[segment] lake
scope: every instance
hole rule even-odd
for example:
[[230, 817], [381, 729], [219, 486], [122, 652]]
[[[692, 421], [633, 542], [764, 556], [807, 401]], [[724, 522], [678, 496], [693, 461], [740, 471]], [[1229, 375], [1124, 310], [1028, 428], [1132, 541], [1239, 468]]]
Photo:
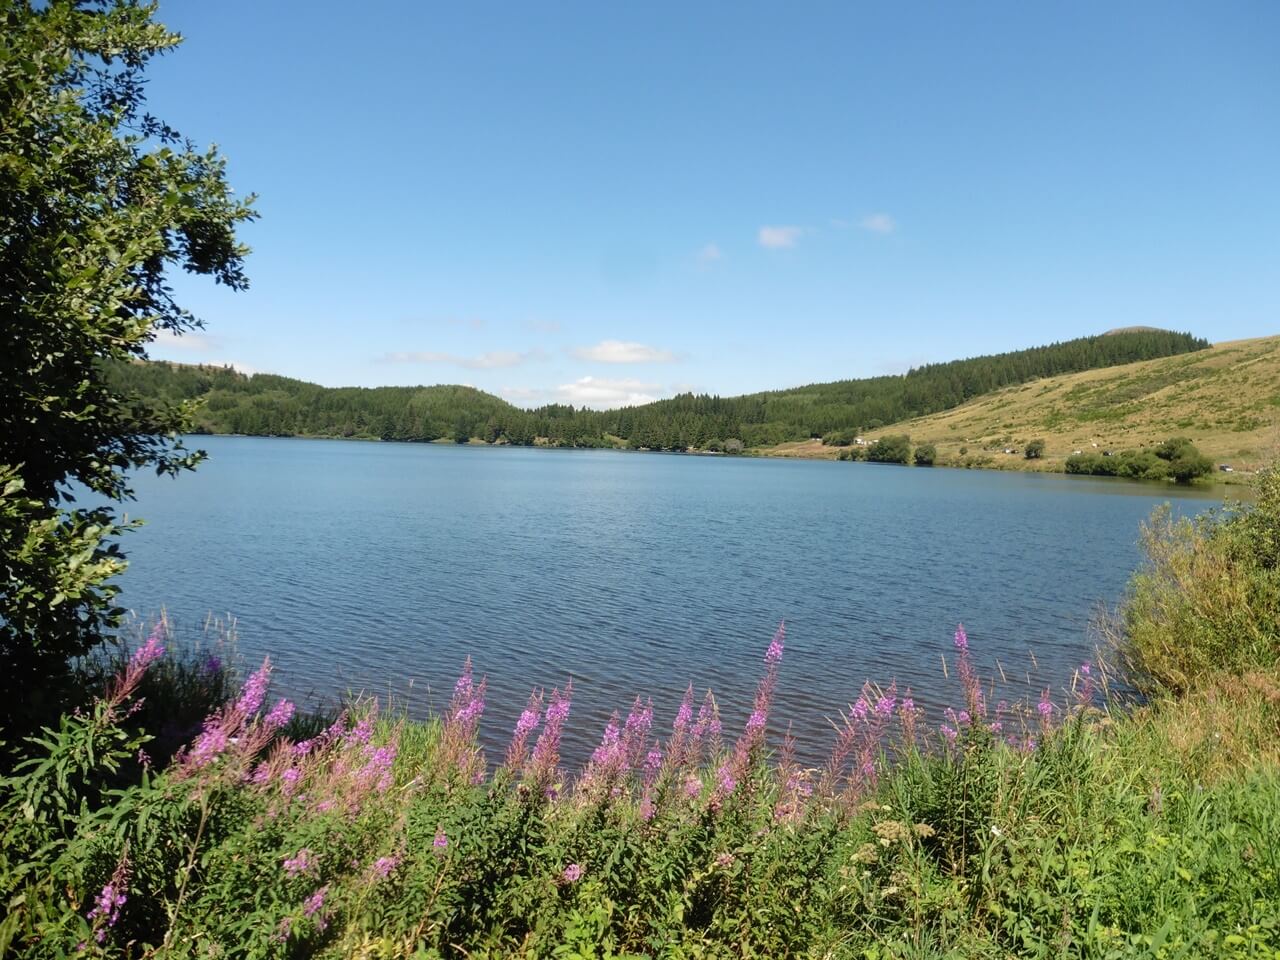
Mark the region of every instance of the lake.
[[209, 613], [237, 619], [240, 651], [252, 662], [269, 653], [277, 667], [276, 690], [305, 698], [362, 690], [398, 696], [416, 716], [445, 703], [466, 655], [490, 683], [482, 732], [491, 757], [497, 759], [531, 688], [575, 683], [566, 750], [579, 759], [594, 744], [611, 709], [625, 709], [637, 693], [655, 698], [655, 728], [666, 731], [686, 685], [715, 690], [731, 736], [745, 719], [767, 644], [780, 619], [789, 632], [771, 729], [792, 723], [805, 759], [819, 761], [831, 743], [828, 719], [849, 706], [866, 678], [912, 687], [918, 702], [935, 705], [957, 699], [940, 668], [957, 622], [964, 621], [980, 666], [1032, 685], [1062, 687], [1094, 645], [1087, 626], [1100, 605], [1115, 603], [1139, 560], [1138, 527], [1159, 502], [1190, 513], [1221, 503], [1222, 494], [1104, 479], [831, 462], [515, 448], [222, 437], [193, 438], [210, 456], [197, 472], [174, 479], [140, 476], [131, 512], [148, 523], [124, 539], [131, 561], [120, 600], [143, 618], [165, 608], [185, 636], [196, 632]]

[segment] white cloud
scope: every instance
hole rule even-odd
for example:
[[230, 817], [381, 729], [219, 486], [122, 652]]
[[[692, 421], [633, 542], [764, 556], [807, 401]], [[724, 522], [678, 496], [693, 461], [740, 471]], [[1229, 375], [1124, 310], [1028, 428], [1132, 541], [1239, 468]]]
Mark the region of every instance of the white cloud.
[[889, 215], [885, 213], [874, 213], [866, 216], [859, 222], [862, 228], [871, 232], [886, 234], [894, 232], [897, 226], [896, 221]]
[[613, 340], [604, 340], [592, 346], [575, 348], [572, 353], [577, 359], [594, 362], [617, 364], [652, 363], [672, 362], [676, 358], [671, 352], [636, 342]]
[[699, 250], [697, 254], [697, 259], [699, 263], [706, 264], [717, 262], [724, 259], [724, 254], [716, 243], [708, 243]]
[[203, 333], [192, 331], [179, 335], [164, 329], [156, 330], [152, 345], [161, 349], [203, 353], [213, 350], [216, 346], [215, 339]]
[[520, 352], [501, 350], [488, 352], [475, 356], [462, 356], [445, 352], [429, 351], [388, 352], [380, 359], [384, 362], [397, 363], [448, 364], [470, 369], [489, 369], [513, 367], [534, 360], [545, 359], [546, 353], [539, 349]]
[[803, 232], [803, 227], [789, 226], [763, 226], [759, 228], [757, 237], [760, 245], [769, 249], [789, 248], [795, 246]]
[[560, 402], [597, 409], [605, 409], [649, 403], [658, 399], [662, 389], [660, 384], [648, 383], [633, 379], [613, 379], [585, 376], [571, 383], [559, 386], [555, 392]]

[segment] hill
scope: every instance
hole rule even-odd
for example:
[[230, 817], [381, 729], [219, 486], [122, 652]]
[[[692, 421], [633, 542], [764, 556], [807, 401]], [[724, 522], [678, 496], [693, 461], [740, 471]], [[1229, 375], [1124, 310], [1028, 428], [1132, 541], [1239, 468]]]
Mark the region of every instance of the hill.
[[889, 423], [948, 410], [997, 389], [1041, 378], [1154, 358], [1184, 355], [1208, 347], [1208, 342], [1188, 334], [1165, 331], [1129, 331], [1089, 337], [1012, 352], [927, 365], [900, 375], [823, 383], [733, 397], [687, 394], [641, 406], [603, 412], [555, 404], [524, 411], [490, 394], [462, 386], [353, 388], [330, 388], [275, 375], [246, 376], [225, 368], [153, 363], [123, 365], [113, 370], [119, 390], [149, 398], [204, 401], [195, 421], [199, 430], [215, 433], [360, 437], [419, 442], [446, 439], [568, 446], [612, 446], [672, 450], [712, 450], [760, 447], [832, 434], [872, 430]]
[[[1193, 353], [1044, 378], [998, 390], [948, 410], [902, 421], [867, 433], [867, 440], [888, 434], [908, 434], [914, 443], [933, 443], [941, 464], [1058, 471], [1071, 453], [1151, 447], [1172, 436], [1185, 436], [1217, 463], [1228, 463], [1238, 470], [1252, 470], [1275, 459], [1280, 450], [1280, 336], [1222, 343]], [[778, 455], [835, 457], [838, 451], [811, 441], [782, 445], [768, 452]], [[1042, 438], [1046, 445], [1043, 459], [1028, 461], [1021, 455], [1028, 442]]]

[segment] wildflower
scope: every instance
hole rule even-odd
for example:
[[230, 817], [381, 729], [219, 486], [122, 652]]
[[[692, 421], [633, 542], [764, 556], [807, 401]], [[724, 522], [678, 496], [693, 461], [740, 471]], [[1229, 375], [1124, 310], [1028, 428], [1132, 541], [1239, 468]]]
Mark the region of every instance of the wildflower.
[[310, 872], [315, 866], [314, 854], [307, 848], [301, 848], [294, 856], [283, 861], [283, 868], [286, 874], [291, 878]]
[[242, 716], [250, 717], [256, 714], [261, 707], [269, 684], [270, 660], [265, 658], [262, 667], [251, 675], [244, 685], [236, 705], [236, 709]]
[[736, 788], [737, 782], [733, 775], [732, 769], [727, 765], [721, 767], [719, 774], [719, 786], [721, 791], [726, 794], [731, 794]]
[[697, 776], [692, 776], [685, 782], [685, 793], [688, 798], [696, 798], [702, 790], [702, 782]]
[[663, 758], [661, 750], [657, 746], [648, 751], [644, 764], [644, 768], [646, 776], [650, 776], [655, 775], [661, 766]]
[[1053, 712], [1054, 707], [1050, 699], [1048, 690], [1046, 690], [1037, 706], [1037, 711], [1044, 722], [1048, 722]]
[[869, 706], [865, 697], [860, 696], [856, 702], [852, 705], [851, 710], [852, 716], [856, 719], [861, 720], [865, 720], [869, 711]]
[[782, 660], [785, 637], [785, 622], [779, 624], [780, 625], [767, 649], [764, 659], [765, 663], [771, 666], [778, 664]]
[[733, 865], [736, 861], [736, 859], [732, 853], [726, 852], [722, 852], [716, 856], [715, 862], [718, 867], [725, 868]]
[[209, 675], [214, 675], [220, 672], [222, 668], [222, 662], [220, 658], [215, 655], [209, 655], [205, 660], [203, 666], [204, 672]]
[[280, 728], [287, 724], [293, 716], [295, 709], [295, 705], [286, 699], [280, 699], [267, 715], [264, 722], [267, 728], [273, 730]]
[[763, 711], [757, 709], [752, 712], [746, 724], [747, 731], [757, 731], [763, 728], [766, 722], [766, 717]]
[[217, 717], [213, 717], [206, 721], [203, 729], [191, 750], [188, 761], [197, 768], [206, 766], [214, 762], [226, 749], [228, 745], [228, 736], [221, 719]]
[[692, 720], [692, 707], [693, 689], [691, 684], [687, 689], [680, 706], [677, 711], [673, 725], [673, 730], [678, 733], [684, 731], [690, 724]]
[[110, 880], [104, 885], [95, 899], [95, 906], [87, 915], [92, 924], [96, 941], [101, 945], [106, 940], [108, 928], [112, 927], [118, 922], [121, 908], [127, 901], [127, 887], [129, 875], [129, 861], [126, 853], [121, 858]]
[[886, 695], [880, 697], [875, 704], [875, 712], [880, 716], [885, 717], [889, 716], [893, 713], [896, 697]]
[[373, 864], [371, 869], [374, 876], [380, 879], [386, 879], [399, 864], [399, 858], [393, 856], [391, 857], [381, 857]]
[[354, 727], [344, 735], [344, 739], [348, 744], [367, 745], [372, 736], [374, 719], [373, 711], [360, 719]]
[[939, 728], [944, 737], [948, 740], [949, 743], [953, 743], [956, 741], [958, 734], [956, 730], [947, 724], [941, 724]]
[[[328, 885], [318, 889], [304, 901], [303, 908], [304, 916], [310, 918], [323, 911]], [[316, 921], [318, 927], [322, 930], [328, 925], [322, 916]]]
[[144, 671], [165, 653], [165, 648], [162, 642], [165, 632], [163, 622], [159, 622], [154, 628], [143, 645], [134, 652], [130, 660], [128, 668], [130, 672], [136, 671], [140, 673]]
[[954, 638], [955, 647], [961, 652], [968, 652], [968, 643], [967, 634], [962, 624], [959, 624], [955, 633]]
[[564, 882], [571, 883], [575, 883], [581, 878], [584, 872], [583, 866], [578, 863], [570, 863], [564, 869], [562, 874]]
[[149, 769], [152, 765], [152, 761], [149, 755], [145, 749], [139, 748], [136, 755], [137, 762], [143, 767]]
[[438, 829], [433, 840], [433, 848], [437, 850], [443, 850], [447, 848], [449, 844], [448, 836], [443, 829]]

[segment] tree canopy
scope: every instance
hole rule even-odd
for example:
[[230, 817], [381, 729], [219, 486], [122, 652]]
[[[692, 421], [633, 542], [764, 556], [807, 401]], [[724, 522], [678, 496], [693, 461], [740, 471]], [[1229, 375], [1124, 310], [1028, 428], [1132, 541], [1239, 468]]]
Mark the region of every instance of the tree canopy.
[[903, 375], [824, 383], [734, 397], [686, 394], [641, 406], [601, 412], [554, 403], [525, 411], [489, 394], [462, 386], [355, 388], [327, 388], [298, 380], [270, 375], [244, 376], [226, 368], [150, 364], [121, 366], [115, 371], [122, 388], [173, 402], [201, 397], [207, 400], [196, 421], [200, 430], [217, 433], [364, 437], [413, 441], [453, 438], [463, 429], [475, 438], [519, 444], [542, 442], [564, 446], [626, 445], [630, 447], [667, 450], [712, 449], [711, 442], [741, 441], [747, 447], [820, 437], [835, 445], [849, 445], [860, 432], [953, 407], [993, 389], [1042, 377], [1186, 352], [1207, 347], [1207, 341], [1169, 331], [1136, 331], [1090, 337], [1009, 353], [925, 366]]
[[85, 652], [116, 619], [108, 578], [122, 568], [114, 514], [108, 507], [72, 507], [77, 487], [112, 502], [129, 498], [128, 471], [144, 467], [170, 473], [193, 466], [197, 459], [176, 437], [190, 426], [191, 405], [125, 391], [107, 367], [143, 356], [159, 330], [179, 335], [200, 323], [174, 299], [169, 279], [174, 268], [207, 276], [235, 290], [247, 286], [236, 228], [253, 217], [252, 198], [236, 198], [226, 180], [223, 158], [213, 149], [200, 149], [145, 110], [143, 74], [150, 59], [176, 47], [180, 38], [152, 19], [153, 7], [128, 0], [53, 0], [47, 3], [7, 0], [0, 7], [0, 238], [0, 504], [0, 721], [11, 720], [26, 691], [50, 689], [68, 657]]

